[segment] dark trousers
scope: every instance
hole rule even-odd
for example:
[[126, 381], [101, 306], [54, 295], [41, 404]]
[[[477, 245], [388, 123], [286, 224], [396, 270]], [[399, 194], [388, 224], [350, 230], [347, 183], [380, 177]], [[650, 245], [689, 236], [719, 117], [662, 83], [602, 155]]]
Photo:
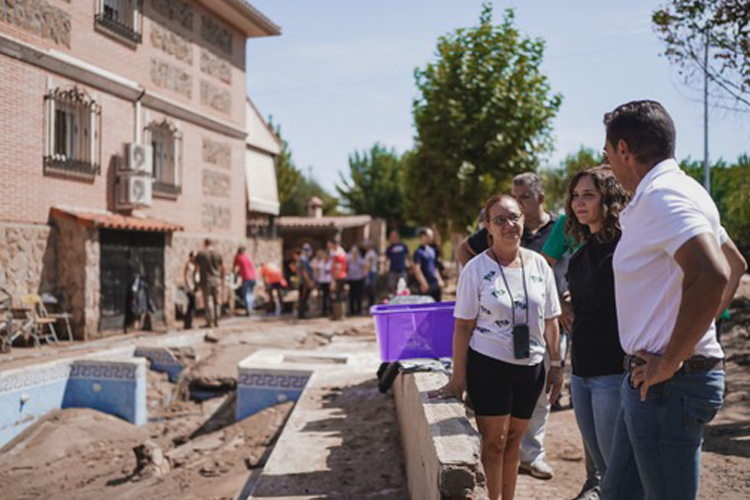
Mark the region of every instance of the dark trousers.
[[196, 311], [196, 299], [194, 290], [187, 293], [188, 301], [187, 309], [184, 316], [184, 329], [191, 329]]
[[349, 309], [350, 315], [361, 314], [362, 312], [362, 295], [364, 284], [364, 279], [357, 280], [349, 280]]
[[430, 284], [428, 295], [430, 295], [435, 301], [436, 302], [441, 302], [442, 295], [442, 291], [438, 283], [433, 283], [435, 284]]
[[321, 294], [321, 315], [325, 317], [331, 313], [331, 300], [330, 283], [319, 283], [320, 290]]
[[300, 285], [299, 289], [298, 310], [298, 318], [302, 319], [307, 316], [308, 308], [308, 300], [312, 289], [305, 285]]

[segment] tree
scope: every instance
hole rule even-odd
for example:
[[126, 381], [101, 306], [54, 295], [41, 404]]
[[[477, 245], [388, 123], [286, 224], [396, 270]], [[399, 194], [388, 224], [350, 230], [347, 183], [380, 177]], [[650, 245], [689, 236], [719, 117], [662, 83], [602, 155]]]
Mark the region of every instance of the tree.
[[[740, 249], [746, 256], [750, 254], [750, 157], [744, 154], [739, 156], [736, 162], [731, 164], [721, 160], [711, 166], [712, 171], [711, 182], [711, 193], [720, 214], [722, 224]], [[703, 164], [688, 157], [680, 162], [681, 168], [698, 182], [703, 182]]]
[[570, 181], [575, 174], [582, 170], [600, 165], [602, 162], [601, 154], [592, 149], [583, 146], [575, 153], [569, 154], [558, 168], [542, 170], [541, 175], [545, 190], [545, 200], [547, 208], [551, 211], [556, 212], [563, 210], [567, 196]]
[[349, 180], [340, 172], [340, 179], [341, 185], [337, 185], [336, 189], [345, 207], [355, 214], [367, 214], [385, 219], [390, 227], [401, 225], [403, 221], [403, 202], [402, 163], [401, 159], [394, 149], [388, 149], [379, 143], [375, 143], [369, 151], [355, 151], [349, 158]]
[[540, 159], [552, 149], [551, 135], [552, 121], [559, 109], [563, 97], [552, 93], [547, 78], [540, 71], [544, 50], [544, 41], [523, 36], [514, 28], [514, 10], [506, 10], [500, 25], [493, 24], [491, 3], [483, 6], [478, 27], [460, 29], [439, 39], [436, 52], [436, 60], [415, 71], [416, 83], [419, 93], [413, 104], [413, 115], [417, 132], [415, 152], [405, 158], [405, 198], [408, 212], [415, 222], [432, 224], [442, 231], [461, 231], [475, 219], [484, 200], [492, 193], [506, 187], [514, 174], [536, 169]]
[[[710, 79], [721, 91], [718, 96], [728, 96], [743, 108], [750, 106], [750, 3], [746, 0], [670, 0], [665, 6], [653, 12], [652, 19], [655, 31], [665, 45], [665, 56], [679, 67], [681, 72], [689, 82], [695, 77], [702, 78], [706, 70]], [[706, 68], [704, 50], [707, 43], [710, 48], [710, 57]]]
[[297, 186], [294, 192], [294, 196], [285, 203], [281, 205], [280, 212], [282, 216], [308, 216], [308, 202], [313, 197], [319, 197], [323, 202], [323, 215], [334, 215], [338, 214], [338, 200], [326, 190], [314, 179], [301, 176]]
[[292, 157], [292, 153], [288, 143], [281, 135], [281, 126], [273, 124], [272, 117], [269, 117], [268, 123], [270, 127], [281, 141], [282, 148], [280, 154], [276, 157], [275, 169], [277, 184], [278, 197], [281, 208], [282, 216], [285, 211], [284, 207], [290, 203], [294, 198], [302, 178], [301, 172], [298, 170]]

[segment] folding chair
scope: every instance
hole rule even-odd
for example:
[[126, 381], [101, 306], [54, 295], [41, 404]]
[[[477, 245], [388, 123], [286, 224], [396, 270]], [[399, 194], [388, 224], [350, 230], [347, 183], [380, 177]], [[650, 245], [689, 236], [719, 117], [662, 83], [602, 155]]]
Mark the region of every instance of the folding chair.
[[49, 313], [45, 305], [46, 304], [58, 304], [58, 300], [51, 294], [42, 294], [40, 303], [39, 304], [39, 312], [41, 317], [48, 318], [52, 318], [57, 321], [61, 320], [64, 322], [69, 341], [73, 341], [72, 331], [70, 323], [70, 319], [72, 318], [72, 314], [67, 312], [61, 312]]
[[[58, 319], [49, 317], [41, 312], [45, 311], [41, 298], [38, 294], [30, 294], [21, 297], [21, 304], [28, 309], [29, 316], [37, 330], [37, 333], [40, 339], [44, 340], [48, 343], [60, 343], [54, 326]], [[45, 334], [45, 326], [47, 330]]]

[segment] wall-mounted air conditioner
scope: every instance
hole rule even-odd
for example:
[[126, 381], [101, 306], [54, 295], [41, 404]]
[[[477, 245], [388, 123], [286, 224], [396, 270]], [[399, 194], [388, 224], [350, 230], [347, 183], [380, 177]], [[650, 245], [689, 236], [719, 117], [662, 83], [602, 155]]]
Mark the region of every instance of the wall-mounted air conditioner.
[[150, 176], [136, 175], [122, 175], [117, 178], [116, 195], [117, 208], [127, 208], [148, 207], [152, 205], [152, 190], [153, 180]]
[[152, 147], [143, 144], [133, 143], [127, 144], [127, 164], [124, 166], [126, 171], [139, 174], [153, 176], [153, 156]]

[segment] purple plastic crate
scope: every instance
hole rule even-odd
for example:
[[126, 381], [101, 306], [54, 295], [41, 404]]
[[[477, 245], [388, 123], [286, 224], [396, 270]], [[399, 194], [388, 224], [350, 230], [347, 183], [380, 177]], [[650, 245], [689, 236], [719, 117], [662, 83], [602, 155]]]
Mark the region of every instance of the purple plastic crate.
[[455, 302], [440, 302], [438, 303], [387, 305], [375, 305], [369, 310], [375, 319], [380, 353], [382, 361], [393, 361], [414, 358], [439, 358], [452, 356], [452, 349], [454, 322], [453, 314]]

